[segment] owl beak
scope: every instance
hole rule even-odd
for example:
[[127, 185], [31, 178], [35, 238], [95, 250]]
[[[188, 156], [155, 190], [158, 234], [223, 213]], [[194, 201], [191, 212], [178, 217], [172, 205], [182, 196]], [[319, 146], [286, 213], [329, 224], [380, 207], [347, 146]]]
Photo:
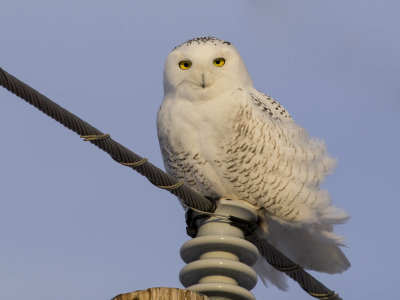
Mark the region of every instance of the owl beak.
[[206, 85], [205, 82], [205, 76], [203, 72], [202, 77], [202, 81], [201, 85], [203, 89], [204, 89]]

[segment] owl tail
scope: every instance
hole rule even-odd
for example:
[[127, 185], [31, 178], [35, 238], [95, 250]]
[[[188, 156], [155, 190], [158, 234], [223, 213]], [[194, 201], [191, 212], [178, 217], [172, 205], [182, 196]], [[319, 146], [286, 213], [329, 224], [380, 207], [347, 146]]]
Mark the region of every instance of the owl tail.
[[340, 273], [346, 270], [350, 267], [350, 263], [342, 251], [339, 246], [344, 246], [344, 239], [333, 232], [333, 226], [329, 224], [324, 224], [305, 225], [298, 227], [294, 227], [283, 225], [277, 221], [269, 219], [266, 221], [267, 227], [267, 231], [264, 236], [268, 241], [272, 245], [292, 260], [306, 269], [308, 269], [331, 274]]
[[274, 285], [281, 290], [286, 291], [288, 288], [288, 286], [285, 274], [281, 272], [274, 269], [271, 265], [267, 263], [265, 259], [260, 255], [257, 261], [253, 266], [253, 268], [257, 273], [260, 279], [267, 288], [268, 286], [268, 282]]
[[[266, 246], [262, 241], [266, 241], [294, 262], [292, 265], [327, 273], [339, 273], [344, 271], [350, 267], [350, 264], [346, 257], [339, 247], [339, 245], [344, 245], [343, 239], [332, 232], [333, 225], [328, 224], [315, 226], [311, 228], [309, 226], [297, 227], [293, 227], [282, 224], [278, 221], [273, 220], [260, 210], [258, 226], [256, 234], [258, 239], [256, 243], [262, 255], [253, 267], [266, 287], [268, 282], [285, 291], [288, 287], [285, 274], [275, 269], [264, 259], [266, 253], [270, 253], [266, 256], [277, 257], [277, 255], [270, 255], [271, 248]], [[275, 262], [268, 261], [274, 265], [284, 264], [283, 272], [287, 265], [279, 260]], [[330, 292], [328, 288], [326, 292]]]

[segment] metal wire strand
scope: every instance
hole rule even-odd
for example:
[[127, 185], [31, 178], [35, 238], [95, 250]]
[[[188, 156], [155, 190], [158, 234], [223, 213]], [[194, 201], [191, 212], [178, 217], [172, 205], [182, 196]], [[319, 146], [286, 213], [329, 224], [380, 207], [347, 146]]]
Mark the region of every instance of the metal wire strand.
[[187, 206], [206, 211], [214, 211], [214, 205], [211, 201], [189, 188], [181, 182], [176, 180], [171, 176], [155, 166], [143, 158], [123, 146], [107, 135], [103, 133], [78, 117], [65, 109], [37, 91], [0, 68], [0, 83], [3, 87], [24, 100], [63, 125], [76, 133], [89, 142], [106, 152], [117, 162], [130, 167], [144, 176], [154, 185], [167, 190], [181, 199]]
[[312, 296], [319, 299], [330, 300], [343, 300], [334, 291], [330, 290], [301, 267], [295, 263], [271, 245], [265, 239], [261, 239], [254, 242], [260, 253], [266, 260], [266, 261], [276, 269], [284, 272], [301, 286], [302, 289]]

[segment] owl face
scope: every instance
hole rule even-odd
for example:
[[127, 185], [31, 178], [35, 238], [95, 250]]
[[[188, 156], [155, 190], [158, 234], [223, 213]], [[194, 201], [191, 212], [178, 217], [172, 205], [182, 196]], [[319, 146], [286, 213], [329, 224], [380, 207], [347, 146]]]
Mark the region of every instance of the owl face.
[[210, 99], [234, 87], [237, 88], [253, 84], [242, 59], [233, 45], [228, 42], [214, 38], [207, 37], [189, 40], [177, 47], [168, 55], [164, 69], [164, 90], [165, 96], [178, 96], [188, 100]]

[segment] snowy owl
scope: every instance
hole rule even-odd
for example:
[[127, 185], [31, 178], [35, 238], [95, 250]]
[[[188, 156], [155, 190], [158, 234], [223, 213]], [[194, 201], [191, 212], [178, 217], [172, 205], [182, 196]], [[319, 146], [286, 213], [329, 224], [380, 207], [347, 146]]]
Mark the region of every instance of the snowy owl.
[[[222, 197], [247, 201], [257, 209], [260, 219], [260, 233], [274, 246], [294, 261], [306, 268], [327, 273], [340, 273], [351, 265], [339, 247], [344, 245], [344, 240], [333, 232], [333, 225], [345, 222], [349, 217], [344, 211], [331, 205], [331, 201], [327, 191], [320, 189], [319, 184], [334, 167], [336, 161], [328, 155], [324, 141], [309, 137], [305, 129], [295, 124], [289, 113], [277, 101], [255, 89], [241, 56], [231, 43], [212, 37], [202, 37], [189, 40], [173, 49], [167, 57], [164, 70], [164, 98], [157, 116], [158, 137], [166, 171], [176, 179], [181, 180], [204, 196], [218, 199]], [[267, 279], [281, 288], [285, 289], [282, 274], [266, 265], [256, 268], [263, 280]]]

